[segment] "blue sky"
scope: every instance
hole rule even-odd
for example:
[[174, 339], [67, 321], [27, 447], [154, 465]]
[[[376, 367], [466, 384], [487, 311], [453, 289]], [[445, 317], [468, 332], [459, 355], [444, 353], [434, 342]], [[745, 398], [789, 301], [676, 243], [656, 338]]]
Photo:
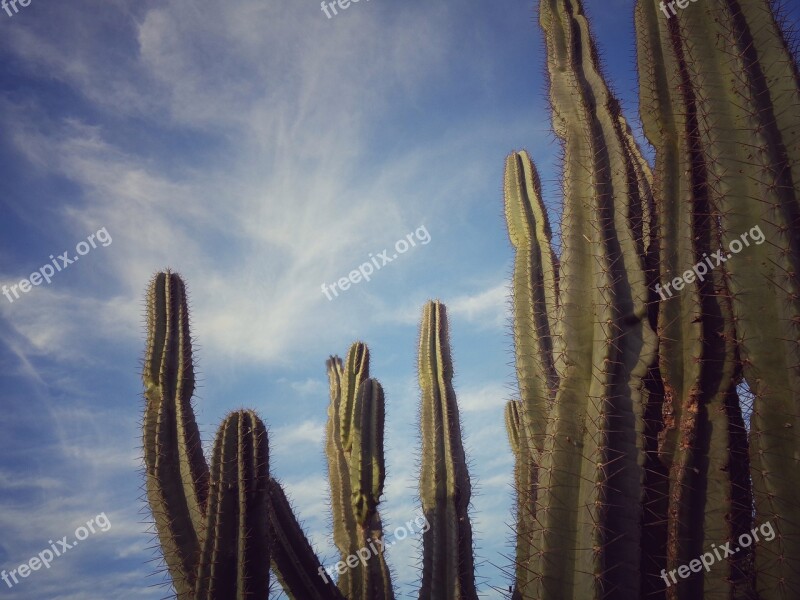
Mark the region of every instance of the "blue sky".
[[[327, 402], [326, 358], [360, 339], [370, 345], [373, 375], [382, 381], [387, 397], [387, 487], [382, 512], [390, 530], [415, 516], [418, 462], [416, 347], [421, 306], [428, 298], [439, 298], [449, 306], [455, 379], [474, 484], [473, 515], [482, 597], [499, 599], [510, 552], [512, 458], [503, 427], [503, 404], [516, 390], [506, 292], [512, 257], [502, 214], [502, 169], [507, 152], [526, 147], [537, 162], [555, 219], [559, 202], [559, 148], [549, 128], [543, 47], [532, 2], [364, 0], [328, 20], [316, 0], [34, 1], [11, 17], [0, 11], [0, 285], [12, 286], [104, 227], [112, 242], [97, 247], [12, 303], [0, 295], [0, 371], [4, 417], [0, 423], [0, 567], [9, 571], [103, 512], [112, 524], [10, 588], [0, 581], [0, 599], [156, 599], [166, 596], [145, 526], [146, 508], [141, 499], [140, 429], [144, 291], [153, 272], [171, 266], [184, 276], [190, 291], [200, 380], [195, 406], [206, 447], [225, 413], [242, 406], [255, 408], [269, 426], [273, 473], [284, 482], [325, 564], [337, 561], [332, 550], [322, 441]], [[609, 78], [634, 126], [638, 120], [631, 1], [587, 2]], [[329, 302], [320, 290], [422, 226], [430, 233], [430, 243], [418, 246]], [[389, 552], [400, 597], [415, 597], [417, 543], [405, 540]], [[795, 22], [799, 13], [796, 1], [788, 5]]]

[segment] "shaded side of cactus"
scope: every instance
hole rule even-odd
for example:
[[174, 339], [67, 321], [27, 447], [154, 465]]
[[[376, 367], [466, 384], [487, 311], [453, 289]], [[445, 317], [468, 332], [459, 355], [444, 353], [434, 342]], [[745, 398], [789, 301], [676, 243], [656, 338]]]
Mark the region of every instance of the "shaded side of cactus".
[[196, 577], [196, 570], [205, 528], [205, 506], [208, 494], [208, 467], [203, 455], [200, 437], [191, 404], [195, 384], [187, 298], [184, 283], [177, 274], [168, 271], [157, 274], [151, 282], [147, 294], [147, 318], [148, 336], [142, 377], [145, 389], [145, 409], [143, 421], [143, 445], [146, 473], [146, 489], [163, 554], [179, 600], [193, 599]]
[[270, 477], [270, 522], [273, 547], [271, 557], [273, 570], [287, 596], [292, 600], [345, 600], [343, 596], [321, 564], [306, 537], [300, 524], [297, 520], [280, 482]]
[[[645, 455], [643, 431], [644, 380], [656, 357], [657, 339], [649, 323], [646, 260], [652, 244], [648, 170], [600, 70], [597, 52], [580, 2], [573, 0], [541, 0], [540, 21], [545, 34], [554, 129], [564, 146], [564, 200], [561, 236], [562, 252], [556, 267], [549, 245], [545, 215], [528, 155], [516, 152], [506, 160], [506, 209], [510, 238], [526, 240], [515, 246], [518, 267], [521, 253], [545, 246], [538, 264], [526, 258], [520, 273], [515, 269], [515, 320], [533, 322], [537, 312], [519, 291], [518, 277], [531, 290], [550, 290], [550, 297], [544, 296], [548, 319], [540, 308], [538, 322], [552, 327], [552, 349], [539, 342], [555, 366], [555, 377], [540, 368], [534, 385], [547, 392], [549, 380], [558, 383], [552, 405], [538, 423], [526, 423], [528, 430], [541, 432], [542, 445], [533, 452], [538, 469], [535, 505], [531, 508], [536, 525], [523, 557], [531, 557], [526, 565], [517, 565], [517, 593], [526, 598], [638, 598], [640, 587], [642, 499]], [[537, 352], [518, 359], [544, 363]], [[528, 383], [519, 382], [522, 401]], [[528, 334], [542, 336], [542, 326]], [[557, 276], [546, 273], [552, 263]]]
[[198, 572], [196, 600], [248, 600], [268, 597], [270, 570], [270, 530], [269, 517], [270, 489], [267, 430], [254, 411], [241, 410], [230, 414], [220, 426], [214, 445], [211, 471], [206, 531]]
[[420, 485], [420, 496], [424, 515], [431, 527], [423, 534], [422, 580], [419, 595], [420, 600], [435, 598], [443, 600], [478, 600], [474, 579], [474, 564], [472, 530], [468, 512], [471, 493], [471, 486], [462, 442], [459, 412], [452, 383], [453, 369], [450, 351], [448, 325], [445, 306], [437, 301], [431, 301], [424, 307], [420, 335], [418, 368], [421, 393], [421, 427], [422, 449]]
[[208, 469], [191, 405], [194, 383], [188, 306], [184, 283], [178, 275], [167, 270], [154, 276], [147, 293], [147, 317], [148, 335], [143, 373], [146, 406], [143, 422], [143, 442], [147, 496], [156, 526], [160, 544], [178, 600], [229, 600], [233, 599], [266, 600], [269, 593], [269, 567], [271, 561], [287, 594], [293, 598], [343, 598], [334, 585], [297, 576], [314, 565], [314, 578], [320, 567], [279, 485], [270, 485], [266, 428], [253, 411], [242, 410], [232, 413], [223, 421], [214, 444], [212, 470]]
[[[709, 474], [730, 479], [725, 485], [710, 485], [706, 511], [683, 519], [669, 539], [670, 563], [676, 565], [697, 546], [736, 540], [752, 526], [751, 487], [755, 497], [756, 522], [771, 522], [777, 539], [755, 547], [755, 569], [749, 569], [750, 551], [740, 552], [700, 580], [683, 584], [687, 592], [712, 597], [744, 596], [756, 592], [765, 600], [800, 596], [800, 525], [797, 521], [800, 448], [800, 376], [798, 266], [800, 259], [800, 171], [800, 89], [797, 65], [767, 0], [744, 2], [714, 2], [665, 22], [650, 2], [639, 2], [636, 11], [642, 117], [646, 135], [656, 149], [657, 198], [662, 213], [679, 217], [682, 229], [663, 227], [671, 252], [662, 254], [662, 273], [664, 282], [706, 261], [710, 275], [695, 280], [662, 305], [660, 319], [665, 326], [677, 319], [703, 318], [686, 339], [675, 342], [677, 360], [707, 366], [705, 377], [694, 365], [661, 369], [677, 401], [699, 394], [698, 411], [719, 434], [710, 440]], [[742, 473], [747, 469], [746, 437], [737, 390], [742, 375], [755, 396], [750, 425], [750, 479]], [[665, 440], [669, 452], [680, 439], [675, 435]], [[676, 415], [675, 427], [682, 428], [685, 410]], [[701, 525], [706, 539], [691, 536]], [[719, 388], [712, 397], [705, 390]], [[722, 386], [712, 380], [722, 376]]]

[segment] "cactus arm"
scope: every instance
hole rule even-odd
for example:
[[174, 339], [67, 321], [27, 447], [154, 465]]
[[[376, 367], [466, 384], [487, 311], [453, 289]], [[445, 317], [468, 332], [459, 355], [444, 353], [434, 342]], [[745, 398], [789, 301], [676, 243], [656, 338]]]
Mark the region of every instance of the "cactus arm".
[[505, 210], [509, 237], [515, 249], [515, 261], [513, 281], [514, 336], [517, 373], [521, 397], [525, 411], [525, 425], [529, 428], [538, 448], [542, 448], [547, 412], [558, 384], [554, 363], [553, 334], [556, 328], [558, 285], [557, 260], [552, 250], [549, 220], [541, 196], [541, 189], [538, 174], [527, 152], [521, 151], [507, 156], [505, 171]]
[[523, 423], [524, 408], [518, 399], [507, 402], [505, 410], [506, 428], [511, 448], [515, 458], [514, 475], [514, 490], [516, 498], [516, 507], [515, 524], [516, 542], [514, 600], [525, 598], [534, 598], [536, 574], [533, 569], [536, 550], [532, 543], [533, 537], [538, 525], [535, 518], [536, 492], [536, 480], [537, 472], [534, 457], [537, 453], [532, 447], [529, 434]]
[[542, 198], [538, 172], [526, 151], [512, 153], [506, 160], [504, 188], [506, 222], [510, 240], [516, 252], [512, 288], [516, 366], [521, 401], [507, 404], [507, 428], [515, 448], [515, 493], [517, 497], [515, 579], [516, 593], [528, 598], [534, 593], [536, 573], [532, 563], [536, 554], [534, 539], [537, 529], [535, 515], [538, 453], [543, 449], [548, 415], [558, 384], [558, 376], [555, 369], [555, 356], [562, 352], [555, 334], [558, 315], [558, 261], [552, 249], [550, 225]]
[[344, 597], [324, 570], [306, 537], [279, 482], [270, 477], [270, 515], [271, 538], [273, 542], [272, 559], [272, 567], [286, 595], [292, 600], [344, 600]]
[[268, 439], [266, 429], [254, 411], [240, 410], [229, 415], [220, 426], [213, 451], [206, 534], [198, 570], [196, 600], [264, 600], [268, 599], [270, 554]]
[[154, 517], [160, 544], [179, 600], [187, 600], [192, 597], [198, 559], [203, 532], [208, 488], [208, 467], [203, 454], [199, 433], [190, 401], [194, 390], [194, 376], [187, 299], [184, 283], [177, 274], [168, 271], [157, 274], [151, 282], [147, 296], [147, 314], [148, 336], [143, 373], [146, 405], [143, 422], [143, 442], [146, 472], [147, 497]]
[[[365, 548], [370, 548], [371, 540], [383, 537], [382, 524], [377, 508], [383, 489], [385, 474], [383, 446], [385, 404], [382, 387], [374, 380], [369, 378], [369, 351], [365, 344], [357, 342], [350, 347], [344, 366], [338, 357], [332, 357], [327, 362], [331, 398], [326, 438], [326, 455], [328, 464], [334, 526], [334, 540], [343, 560]], [[343, 595], [353, 600], [393, 600], [390, 572], [382, 548], [374, 556], [373, 552], [365, 565], [360, 563], [340, 576], [338, 586]], [[350, 450], [345, 450], [344, 445], [346, 438], [350, 444]], [[345, 423], [349, 432], [347, 436], [342, 433]]]
[[356, 342], [351, 347], [346, 357], [341, 386], [340, 427], [340, 432], [343, 450], [349, 454], [352, 447], [352, 435], [354, 406], [360, 385], [369, 377], [369, 352], [367, 346], [360, 342]]
[[458, 409], [452, 384], [453, 370], [450, 353], [445, 305], [432, 300], [424, 307], [420, 335], [419, 358], [419, 380], [421, 391], [421, 426], [422, 448], [420, 494], [423, 510], [430, 527], [423, 535], [422, 581], [419, 593], [420, 600], [435, 598], [442, 600], [476, 600], [472, 532], [468, 512], [471, 488], [462, 441]]
[[[594, 219], [585, 165], [592, 165], [594, 152], [586, 142], [592, 137], [585, 131], [586, 121], [569, 114], [559, 98], [569, 97], [580, 87], [567, 54], [571, 36], [547, 0], [540, 4], [540, 20], [546, 38], [554, 132], [565, 141], [564, 180], [564, 198], [562, 222], [562, 250], [559, 275], [560, 311], [556, 334], [564, 342], [564, 351], [555, 358], [560, 382], [552, 410], [548, 416], [545, 442], [539, 464], [539, 500], [535, 509], [540, 525], [533, 538], [536, 560], [532, 568], [538, 585], [527, 598], [558, 597], [574, 587], [576, 578], [581, 577], [575, 564], [575, 552], [579, 548], [577, 518], [581, 472], [581, 452], [586, 414], [586, 397], [591, 383], [592, 345], [595, 318], [585, 304], [593, 298], [594, 278], [592, 248], [596, 247], [596, 236], [590, 224]], [[591, 566], [583, 571], [589, 579], [597, 569]]]
[[[333, 356], [326, 362], [330, 388], [330, 400], [326, 430], [326, 444], [325, 449], [327, 461], [333, 523], [333, 539], [341, 557], [346, 557], [357, 549], [357, 526], [351, 501], [352, 495], [350, 484], [350, 467], [342, 446], [340, 409], [342, 398], [344, 371], [341, 358]], [[338, 578], [338, 586], [344, 596], [349, 598], [353, 593], [352, 572], [348, 570]]]
[[368, 522], [375, 511], [383, 491], [385, 472], [383, 449], [383, 437], [385, 413], [383, 389], [379, 382], [371, 378], [364, 381], [359, 389], [354, 406], [353, 421], [354, 425], [350, 475], [351, 479], [352, 500], [357, 521], [361, 524]]
[[642, 410], [644, 379], [655, 356], [658, 341], [649, 325], [642, 217], [649, 204], [641, 159], [620, 113], [619, 105], [605, 83], [581, 3], [576, 0], [542, 0], [539, 14], [547, 45], [554, 129], [564, 141], [564, 208], [560, 286], [562, 311], [557, 325], [566, 350], [557, 365], [561, 383], [547, 427], [545, 447], [539, 467], [537, 517], [543, 523], [540, 547], [541, 598], [563, 597], [568, 589], [577, 597], [633, 597], [639, 594], [642, 483], [644, 458]]
[[[385, 415], [385, 401], [383, 389], [377, 380], [369, 378], [360, 385], [353, 408], [352, 451], [349, 459], [353, 510], [358, 525], [360, 548], [368, 548], [371, 539], [383, 537], [381, 520], [377, 508], [383, 490], [385, 471], [383, 442]], [[361, 588], [364, 600], [394, 600], [391, 581], [383, 550], [379, 549], [377, 555], [371, 555], [365, 565], [360, 564], [357, 568], [361, 578]]]
[[[694, 503], [702, 500], [700, 469], [705, 473], [708, 465], [699, 464], [698, 450], [703, 448], [697, 435], [708, 429], [701, 380], [701, 358], [707, 358], [703, 345], [703, 323], [695, 317], [704, 312], [698, 287], [688, 284], [682, 291], [675, 290], [660, 303], [659, 328], [661, 339], [660, 366], [665, 386], [664, 429], [661, 434], [659, 453], [669, 472], [668, 545], [665, 569], [674, 569], [703, 551], [699, 537], [690, 534], [702, 530], [702, 508], [694, 508]], [[656, 184], [661, 230], [660, 284], [667, 284], [696, 263], [693, 236], [695, 213], [691, 197], [691, 183], [682, 175], [692, 169], [690, 151], [683, 132], [690, 128], [690, 115], [672, 110], [680, 101], [674, 90], [680, 89], [681, 56], [670, 45], [661, 42], [674, 34], [651, 1], [637, 5], [637, 24], [639, 28], [642, 116], [646, 134], [659, 148], [656, 164]], [[697, 585], [703, 583], [696, 578], [679, 588], [687, 593], [698, 593]], [[679, 589], [675, 587], [668, 593], [675, 594]]]

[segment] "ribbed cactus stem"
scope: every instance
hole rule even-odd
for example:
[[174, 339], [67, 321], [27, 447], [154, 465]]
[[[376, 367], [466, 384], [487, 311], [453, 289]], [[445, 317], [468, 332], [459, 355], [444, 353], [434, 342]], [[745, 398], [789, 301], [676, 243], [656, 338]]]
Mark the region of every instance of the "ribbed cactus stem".
[[422, 446], [420, 494], [424, 514], [431, 527], [423, 535], [422, 581], [419, 596], [420, 600], [476, 600], [472, 532], [468, 511], [471, 493], [471, 487], [461, 436], [461, 429], [456, 397], [452, 384], [453, 370], [449, 344], [448, 324], [445, 306], [437, 301], [431, 301], [423, 308], [419, 350], [419, 380], [421, 391], [421, 430]]
[[[385, 470], [383, 441], [385, 416], [385, 401], [383, 389], [375, 379], [371, 378], [363, 382], [359, 388], [353, 410], [352, 453], [350, 459], [350, 471], [353, 509], [355, 517], [359, 525], [362, 548], [367, 548], [371, 540], [383, 537], [382, 524], [377, 509], [383, 490]], [[393, 600], [393, 593], [389, 571], [383, 550], [379, 549], [377, 555], [370, 555], [366, 565], [362, 565], [362, 578], [361, 587], [364, 600]]]
[[191, 404], [195, 384], [187, 298], [184, 283], [177, 274], [167, 271], [156, 274], [151, 282], [147, 295], [147, 319], [148, 335], [143, 373], [146, 404], [143, 422], [143, 439], [147, 495], [155, 522], [161, 548], [179, 600], [190, 600], [193, 596], [198, 558], [205, 522], [205, 505], [208, 493], [208, 467], [203, 455], [201, 443]]
[[351, 460], [351, 486], [353, 497], [353, 503], [356, 519], [362, 526], [367, 523], [374, 513], [382, 494], [385, 476], [385, 467], [383, 449], [383, 440], [385, 413], [383, 389], [377, 380], [370, 378], [363, 382], [358, 391], [353, 413], [353, 439]]
[[[330, 387], [330, 400], [326, 437], [326, 445], [334, 527], [334, 541], [344, 562], [350, 555], [364, 554], [374, 539], [383, 538], [382, 523], [377, 508], [383, 489], [385, 474], [383, 442], [385, 413], [385, 400], [382, 388], [376, 380], [369, 378], [369, 351], [365, 344], [356, 341], [351, 347], [344, 363], [337, 357], [331, 357], [327, 364]], [[352, 600], [394, 600], [390, 574], [382, 549], [375, 554], [371, 550], [365, 564], [362, 560], [339, 577], [338, 586], [343, 595]], [[349, 450], [345, 449], [345, 442], [349, 442]], [[345, 425], [348, 433], [344, 434]]]
[[254, 411], [240, 410], [229, 415], [220, 426], [213, 451], [211, 472], [207, 527], [198, 573], [196, 600], [266, 600], [269, 595], [270, 551], [270, 527], [269, 523], [270, 487], [267, 430]]
[[[677, 567], [710, 543], [734, 542], [752, 527], [751, 482], [755, 493], [756, 522], [771, 522], [778, 537], [725, 559], [710, 572], [668, 592], [670, 598], [697, 596], [726, 598], [758, 594], [764, 600], [800, 597], [800, 526], [794, 517], [800, 510], [796, 489], [800, 486], [800, 348], [800, 299], [797, 272], [800, 261], [800, 90], [797, 66], [767, 0], [709, 2], [700, 10], [685, 11], [667, 22], [652, 3], [640, 1], [636, 9], [642, 116], [645, 133], [656, 149], [657, 196], [663, 223], [662, 281], [668, 281], [709, 258], [710, 272], [663, 302], [659, 321], [664, 334], [662, 371], [668, 394], [672, 399], [661, 453], [684, 475], [673, 479], [669, 555], [668, 569]], [[745, 436], [737, 392], [742, 373], [755, 396], [750, 434], [751, 478], [740, 473], [749, 465], [743, 455]], [[704, 485], [699, 493], [695, 471], [700, 473]], [[755, 551], [755, 570], [749, 566]]]
[[506, 218], [510, 240], [515, 250], [515, 261], [513, 279], [514, 340], [518, 381], [524, 411], [525, 425], [530, 431], [536, 447], [540, 449], [543, 445], [547, 415], [558, 385], [558, 376], [555, 369], [554, 356], [561, 351], [553, 348], [558, 312], [558, 262], [552, 249], [549, 220], [542, 198], [538, 173], [526, 151], [512, 153], [507, 157], [504, 182]]
[[304, 533], [279, 482], [270, 478], [270, 519], [272, 546], [272, 567], [286, 594], [292, 600], [345, 600], [343, 596], [319, 561]]
[[515, 458], [514, 475], [514, 489], [516, 497], [515, 531], [516, 535], [515, 582], [513, 600], [535, 597], [536, 584], [535, 559], [537, 550], [533, 543], [538, 524], [535, 517], [535, 507], [537, 499], [537, 469], [536, 458], [537, 452], [532, 443], [530, 432], [524, 425], [524, 407], [518, 399], [507, 402], [505, 412], [506, 428], [511, 448]]
[[351, 347], [346, 357], [341, 385], [340, 433], [343, 450], [347, 453], [351, 451], [353, 441], [352, 436], [354, 406], [359, 388], [364, 381], [369, 378], [369, 352], [367, 346], [360, 342], [356, 342]]
[[[525, 245], [516, 245], [518, 262], [520, 252], [539, 251], [539, 263], [527, 258], [520, 279], [534, 292], [543, 287], [558, 291], [557, 302], [538, 291], [520, 316], [515, 305], [515, 327], [523, 327], [527, 318], [529, 335], [540, 337], [539, 348], [528, 341], [521, 349], [535, 352], [517, 360], [545, 364], [540, 356], [554, 361], [558, 387], [552, 407], [540, 424], [532, 423], [537, 468], [535, 518], [528, 564], [522, 566], [528, 578], [516, 583], [524, 597], [545, 600], [566, 597], [620, 599], [638, 597], [640, 591], [642, 470], [644, 460], [643, 381], [655, 358], [657, 339], [648, 322], [646, 260], [651, 241], [645, 238], [644, 216], [652, 206], [644, 161], [602, 73], [597, 51], [580, 0], [542, 0], [539, 11], [546, 42], [554, 129], [564, 146], [564, 201], [558, 278], [545, 272], [553, 262], [547, 249], [547, 226], [534, 172], [527, 156], [517, 153], [508, 158], [506, 173], [506, 202], [511, 240], [529, 238]], [[519, 382], [523, 403], [528, 403], [527, 389], [541, 389], [555, 379], [546, 369], [529, 367]], [[543, 325], [551, 325], [552, 315], [556, 318], [551, 357], [547, 357]], [[525, 287], [514, 282], [515, 299]]]

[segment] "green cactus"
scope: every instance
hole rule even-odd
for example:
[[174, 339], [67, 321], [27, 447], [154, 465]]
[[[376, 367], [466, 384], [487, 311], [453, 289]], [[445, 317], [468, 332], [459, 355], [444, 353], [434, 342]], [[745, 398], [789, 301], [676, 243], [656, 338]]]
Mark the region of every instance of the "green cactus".
[[[242, 410], [231, 413], [220, 426], [214, 445], [210, 472], [205, 460], [191, 404], [194, 383], [186, 286], [178, 275], [169, 271], [156, 274], [147, 295], [148, 341], [143, 375], [146, 401], [143, 435], [147, 491], [162, 550], [179, 600], [268, 599], [270, 566], [289, 598], [300, 600], [394, 600], [390, 572], [382, 547], [373, 541], [384, 537], [378, 507], [385, 479], [383, 442], [386, 400], [381, 385], [369, 376], [369, 351], [364, 343], [354, 343], [344, 364], [335, 356], [327, 362], [331, 393], [326, 441], [334, 523], [334, 541], [344, 559], [370, 548], [370, 555], [346, 570], [335, 585], [318, 560], [301, 527], [280, 484], [269, 474], [267, 430], [254, 411]], [[471, 531], [466, 510], [470, 494], [455, 398], [450, 381], [452, 374], [443, 304], [432, 303], [424, 315], [420, 352], [423, 392], [423, 473], [421, 489], [423, 508], [439, 533], [425, 536], [423, 589], [450, 590], [448, 598], [475, 598]], [[454, 539], [444, 539], [440, 535], [456, 525]]]
[[[711, 444], [709, 472], [724, 480], [709, 486], [706, 515], [686, 518], [669, 531], [669, 568], [675, 568], [693, 548], [689, 519], [702, 524], [706, 534], [702, 544], [732, 540], [751, 528], [751, 493], [747, 470], [747, 441], [738, 405], [737, 386], [742, 376], [755, 396], [749, 442], [756, 522], [771, 522], [777, 538], [755, 548], [755, 569], [748, 573], [740, 557], [706, 576], [684, 584], [686, 592], [721, 598], [726, 588], [743, 597], [754, 590], [762, 600], [800, 597], [800, 524], [797, 520], [800, 448], [800, 390], [798, 336], [800, 305], [796, 275], [800, 261], [800, 162], [800, 90], [797, 66], [767, 0], [740, 2], [710, 2], [701, 10], [664, 21], [650, 3], [639, 2], [636, 9], [641, 87], [641, 110], [645, 133], [657, 151], [656, 171], [662, 236], [672, 250], [662, 254], [661, 279], [666, 283], [722, 248], [726, 249], [757, 226], [763, 235], [760, 243], [750, 239], [741, 255], [715, 267], [711, 277], [676, 291], [673, 300], [663, 302], [658, 321], [665, 330], [662, 372], [674, 411], [664, 453], [682, 442], [694, 449]], [[703, 407], [714, 435], [685, 440], [694, 434], [685, 408], [693, 402]], [[702, 322], [674, 340], [671, 318], [700, 311]], [[673, 217], [685, 227], [679, 228], [669, 221]]]
[[193, 599], [198, 558], [203, 541], [209, 481], [208, 466], [203, 455], [199, 432], [193, 414], [191, 399], [194, 389], [194, 376], [187, 297], [184, 284], [178, 275], [168, 271], [154, 276], [147, 294], [147, 314], [148, 336], [143, 372], [146, 404], [143, 421], [143, 443], [146, 474], [146, 489], [162, 550], [179, 600]]
[[[326, 437], [326, 448], [334, 525], [334, 542], [340, 552], [342, 561], [364, 548], [369, 548], [372, 540], [383, 538], [382, 523], [377, 508], [383, 489], [385, 474], [383, 442], [384, 428], [385, 400], [381, 385], [369, 376], [369, 351], [365, 344], [357, 342], [351, 346], [343, 366], [341, 359], [333, 355], [327, 362], [330, 387], [330, 399]], [[394, 598], [389, 570], [382, 548], [377, 554], [347, 570], [339, 577], [338, 586], [344, 595], [354, 600], [385, 600]]]
[[[658, 155], [653, 176], [603, 78], [580, 0], [541, 0], [539, 17], [546, 36], [554, 128], [565, 146], [561, 256], [553, 260], [547, 219], [533, 165], [525, 152], [511, 154], [506, 165], [506, 217], [516, 256], [514, 276], [514, 336], [521, 401], [508, 404], [506, 422], [517, 463], [515, 474], [518, 502], [515, 598], [553, 598], [756, 598], [768, 600], [800, 597], [800, 551], [798, 487], [799, 304], [796, 277], [800, 251], [797, 159], [800, 152], [800, 96], [797, 67], [766, 0], [735, 2], [708, 0], [665, 20], [656, 0], [638, 0], [636, 15], [643, 126]], [[777, 538], [716, 561], [713, 567], [686, 579], [668, 580], [669, 572], [699, 558], [712, 544], [738, 546], [738, 537], [753, 527], [753, 494], [756, 522], [772, 522]], [[733, 243], [750, 247], [734, 262], [718, 265], [702, 278], [691, 268]], [[755, 396], [750, 436], [746, 434], [738, 388], [745, 381]], [[686, 283], [665, 296], [662, 285], [685, 275]], [[764, 227], [764, 238], [753, 239], [756, 224]], [[741, 233], [750, 231], [752, 244], [744, 243]]]
[[304, 533], [279, 482], [270, 478], [270, 519], [273, 544], [272, 559], [272, 568], [287, 596], [293, 600], [345, 600], [343, 595], [325, 572]]
[[[564, 195], [559, 253], [555, 248], [535, 166], [526, 151], [511, 153], [505, 164], [505, 217], [515, 256], [513, 279], [513, 337], [520, 398], [506, 403], [506, 428], [515, 458], [516, 528], [514, 600], [669, 599], [793, 600], [800, 597], [800, 464], [800, 293], [797, 276], [800, 260], [800, 72], [767, 0], [705, 0], [664, 19], [658, 0], [637, 0], [635, 11], [643, 131], [657, 152], [652, 172], [604, 78], [581, 0], [540, 0], [539, 17], [545, 36], [554, 129], [564, 147]], [[324, 572], [279, 483], [269, 473], [266, 429], [251, 410], [231, 413], [220, 427], [209, 472], [191, 405], [194, 383], [186, 292], [181, 278], [169, 271], [156, 275], [149, 289], [143, 437], [147, 493], [165, 560], [179, 600], [268, 597], [270, 565], [290, 599], [393, 600], [390, 571], [382, 550], [342, 572], [335, 585]], [[471, 490], [453, 385], [446, 308], [436, 300], [423, 307], [419, 349], [421, 464], [419, 496], [429, 527], [424, 536], [419, 600], [477, 600], [469, 506]], [[330, 396], [325, 444], [333, 515], [333, 541], [344, 560], [384, 535], [379, 506], [385, 478], [383, 447], [385, 400], [382, 386], [370, 376], [368, 347], [357, 341], [343, 362], [334, 356], [327, 362]], [[673, 578], [713, 546], [738, 548], [739, 536], [768, 521], [776, 537], [718, 558], [711, 567]], [[741, 408], [743, 385], [755, 396], [749, 434]], [[736, 245], [743, 251], [735, 260], [719, 253]]]
[[419, 595], [420, 600], [432, 598], [444, 600], [476, 600], [472, 532], [468, 512], [471, 488], [461, 436], [460, 418], [452, 384], [453, 370], [449, 342], [449, 333], [445, 305], [433, 300], [424, 307], [420, 334], [418, 367], [421, 392], [421, 422], [422, 454], [420, 484], [420, 496], [425, 517], [430, 525], [423, 538], [422, 580]]
[[220, 426], [213, 450], [205, 537], [199, 563], [195, 596], [198, 600], [244, 600], [263, 597], [269, 588], [270, 543], [269, 518], [270, 490], [267, 433], [263, 423], [251, 410], [240, 410], [229, 415]]
[[[254, 412], [242, 410], [231, 413], [221, 424], [214, 446], [211, 471], [203, 455], [199, 433], [191, 405], [194, 380], [186, 287], [178, 275], [167, 270], [154, 276], [147, 294], [148, 339], [143, 372], [146, 405], [143, 423], [143, 441], [147, 493], [161, 548], [178, 600], [201, 600], [264, 599], [268, 598], [270, 563], [282, 584], [292, 586], [292, 598], [342, 598], [335, 586], [319, 577], [320, 564], [307, 542], [279, 484], [269, 477], [267, 430]], [[312, 571], [314, 578], [302, 575]]]

